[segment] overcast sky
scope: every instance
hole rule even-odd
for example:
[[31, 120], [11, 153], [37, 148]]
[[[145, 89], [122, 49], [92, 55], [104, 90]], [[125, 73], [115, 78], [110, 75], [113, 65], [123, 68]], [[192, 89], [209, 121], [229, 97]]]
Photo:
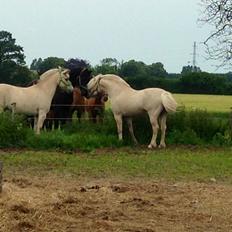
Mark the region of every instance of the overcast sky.
[[200, 44], [206, 38], [210, 31], [208, 27], [200, 27], [196, 20], [200, 14], [199, 0], [0, 0], [0, 30], [6, 30], [12, 33], [17, 43], [23, 47], [26, 58], [27, 64], [30, 65], [33, 58], [45, 58], [49, 56], [55, 56], [67, 59], [76, 57], [88, 60], [93, 65], [99, 64], [101, 59], [108, 57], [126, 61], [133, 59], [142, 61], [148, 64], [155, 62], [162, 62], [167, 71], [179, 73], [184, 65], [192, 64], [193, 42], [197, 41], [197, 64], [202, 70], [212, 72], [223, 72], [223, 69], [216, 70], [215, 63], [204, 59], [205, 54], [203, 45]]

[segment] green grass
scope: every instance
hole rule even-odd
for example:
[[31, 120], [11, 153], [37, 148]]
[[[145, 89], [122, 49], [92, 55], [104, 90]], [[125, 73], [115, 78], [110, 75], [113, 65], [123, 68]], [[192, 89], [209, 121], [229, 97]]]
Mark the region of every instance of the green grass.
[[[187, 110], [193, 110], [197, 109], [202, 110], [207, 110], [208, 112], [217, 113], [226, 113], [231, 111], [232, 103], [232, 96], [220, 95], [210, 95], [190, 94], [173, 94], [174, 97], [180, 106], [184, 106]], [[110, 107], [110, 103], [111, 102], [107, 101], [106, 106], [107, 109], [111, 108]]]
[[219, 112], [223, 113], [231, 111], [232, 103], [232, 96], [216, 95], [207, 95], [189, 94], [173, 94], [179, 105], [184, 106], [185, 106], [186, 109], [190, 110], [197, 109], [206, 110], [209, 112]]
[[71, 153], [45, 152], [25, 151], [27, 152], [18, 152], [0, 155], [0, 160], [4, 161], [4, 168], [6, 173], [12, 173], [22, 172], [26, 174], [45, 175], [49, 173], [74, 175], [88, 177], [111, 177], [132, 178], [139, 177], [153, 179], [162, 179], [170, 181], [174, 180], [185, 181], [199, 181], [208, 182], [210, 178], [214, 178], [218, 181], [223, 182], [232, 183], [232, 151], [230, 148], [224, 149], [218, 149], [196, 148], [192, 149], [182, 148], [171, 148], [164, 150], [156, 150], [152, 151], [139, 149], [129, 149], [114, 150], [107, 152], [102, 151], [102, 153], [97, 152], [76, 154]]

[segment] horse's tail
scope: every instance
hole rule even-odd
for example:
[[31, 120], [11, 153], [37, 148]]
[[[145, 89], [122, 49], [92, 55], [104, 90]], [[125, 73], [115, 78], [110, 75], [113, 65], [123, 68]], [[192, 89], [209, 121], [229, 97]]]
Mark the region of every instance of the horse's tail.
[[161, 95], [162, 103], [165, 109], [168, 113], [172, 112], [176, 112], [177, 104], [177, 103], [170, 92], [165, 91], [165, 93], [164, 91]]

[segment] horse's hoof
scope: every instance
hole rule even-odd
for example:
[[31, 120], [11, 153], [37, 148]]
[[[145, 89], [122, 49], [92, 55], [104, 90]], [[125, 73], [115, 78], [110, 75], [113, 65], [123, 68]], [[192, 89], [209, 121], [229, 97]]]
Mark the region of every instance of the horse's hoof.
[[159, 147], [160, 149], [165, 148], [166, 148], [166, 145], [164, 144], [160, 144]]
[[149, 144], [148, 147], [148, 149], [152, 149], [158, 147], [155, 145]]

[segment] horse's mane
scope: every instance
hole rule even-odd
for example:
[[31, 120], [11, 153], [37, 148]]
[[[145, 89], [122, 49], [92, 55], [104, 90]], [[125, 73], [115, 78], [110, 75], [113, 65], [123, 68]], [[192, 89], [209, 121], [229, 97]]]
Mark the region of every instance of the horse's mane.
[[56, 67], [55, 69], [51, 69], [45, 72], [41, 75], [39, 79], [41, 80], [39, 81], [43, 80], [49, 76], [50, 76], [54, 73], [57, 72], [58, 69]]
[[130, 85], [124, 80], [120, 77], [116, 75], [112, 74], [108, 74], [104, 75], [100, 74], [95, 77], [99, 77], [98, 76], [104, 79], [107, 79], [112, 81], [115, 82], [123, 84], [128, 87], [130, 87]]

